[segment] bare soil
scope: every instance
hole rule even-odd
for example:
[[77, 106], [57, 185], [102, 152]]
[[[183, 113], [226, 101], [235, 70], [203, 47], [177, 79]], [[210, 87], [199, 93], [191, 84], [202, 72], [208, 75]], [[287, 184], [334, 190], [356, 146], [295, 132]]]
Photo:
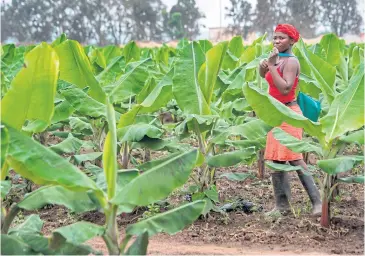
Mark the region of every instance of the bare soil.
[[[275, 255], [279, 254], [290, 255], [300, 254], [307, 255], [346, 254], [364, 255], [364, 189], [362, 184], [345, 184], [340, 186], [340, 194], [331, 205], [332, 219], [332, 226], [328, 229], [322, 228], [319, 224], [319, 219], [310, 215], [310, 201], [296, 174], [291, 172], [292, 214], [275, 219], [266, 217], [264, 213], [274, 208], [274, 201], [270, 179], [270, 174], [266, 172], [264, 179], [250, 179], [243, 182], [231, 181], [224, 178], [217, 181], [221, 204], [240, 198], [251, 201], [256, 205], [263, 207], [263, 211], [249, 214], [239, 211], [230, 212], [225, 215], [213, 212], [206, 218], [201, 218], [181, 232], [173, 236], [162, 233], [151, 238], [148, 249], [148, 254], [178, 254], [182, 255], [195, 254], [218, 254]], [[47, 206], [37, 212], [45, 223], [43, 229], [44, 234], [50, 234], [53, 229], [82, 220], [88, 221], [103, 225], [105, 220], [103, 214], [95, 211], [81, 214], [70, 213], [66, 208], [58, 206]], [[122, 214], [118, 216], [118, 224], [123, 237], [126, 225], [134, 223], [141, 217], [144, 209], [140, 209], [132, 214]], [[218, 170], [218, 176], [225, 172], [256, 172], [256, 167], [241, 166], [237, 168], [222, 168]], [[106, 248], [101, 238], [96, 238], [87, 242], [95, 248], [107, 254]], [[168, 199], [171, 204], [176, 205], [184, 199], [183, 193], [176, 192]], [[24, 216], [35, 212], [23, 212]]]

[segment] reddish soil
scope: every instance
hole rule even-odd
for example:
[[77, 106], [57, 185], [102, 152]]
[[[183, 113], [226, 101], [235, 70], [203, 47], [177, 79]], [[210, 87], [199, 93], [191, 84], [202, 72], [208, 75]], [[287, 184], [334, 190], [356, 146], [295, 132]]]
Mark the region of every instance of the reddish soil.
[[[250, 254], [254, 255], [297, 254], [313, 255], [334, 254], [364, 254], [364, 186], [359, 184], [345, 184], [340, 186], [340, 194], [331, 205], [332, 223], [329, 229], [322, 228], [319, 224], [319, 219], [310, 215], [310, 201], [296, 174], [291, 172], [291, 185], [293, 214], [275, 219], [266, 218], [264, 213], [274, 208], [274, 201], [270, 179], [270, 175], [267, 171], [263, 180], [256, 179], [250, 179], [243, 182], [230, 181], [225, 178], [217, 180], [217, 184], [221, 205], [230, 201], [240, 198], [251, 201], [256, 205], [263, 207], [263, 211], [250, 214], [238, 211], [225, 214], [211, 212], [207, 218], [197, 220], [194, 224], [173, 236], [162, 234], [157, 235], [151, 238], [148, 250], [148, 254]], [[103, 214], [96, 212], [89, 212], [81, 214], [70, 213], [66, 208], [58, 206], [47, 206], [35, 212], [23, 212], [14, 224], [20, 223], [25, 216], [34, 213], [38, 213], [44, 222], [43, 233], [50, 234], [53, 229], [83, 220], [103, 225], [105, 220]], [[131, 214], [123, 214], [118, 217], [118, 224], [123, 237], [126, 225], [134, 223], [142, 216], [143, 210], [141, 209]], [[257, 167], [239, 166], [241, 167], [222, 168], [217, 170], [217, 177], [226, 172], [236, 172], [240, 173], [251, 171], [257, 174]], [[180, 189], [167, 199], [170, 204], [176, 206], [185, 198]], [[99, 250], [107, 254], [105, 245], [101, 239], [96, 238], [87, 242]], [[16, 198], [22, 191], [11, 191], [9, 198], [13, 201], [18, 201]], [[22, 183], [22, 179], [12, 172], [13, 183]], [[353, 172], [363, 172], [363, 166], [354, 168]]]
[[[254, 255], [297, 254], [312, 255], [335, 254], [364, 254], [364, 192], [363, 185], [355, 184], [349, 184], [341, 185], [340, 195], [332, 204], [332, 226], [328, 229], [322, 228], [319, 224], [319, 218], [311, 217], [309, 213], [310, 209], [310, 204], [306, 193], [295, 173], [291, 173], [292, 204], [295, 214], [288, 215], [277, 219], [269, 219], [263, 214], [274, 207], [274, 200], [268, 172], [263, 180], [253, 179], [242, 182], [230, 181], [226, 179], [219, 179], [217, 183], [221, 202], [225, 202], [239, 198], [247, 199], [259, 206], [263, 206], [263, 211], [246, 214], [242, 212], [230, 212], [225, 216], [219, 213], [211, 213], [207, 218], [198, 220], [192, 225], [181, 232], [173, 236], [162, 234], [157, 235], [151, 238], [148, 250], [148, 254], [250, 254]], [[43, 233], [48, 234], [55, 228], [73, 223], [80, 220], [88, 221], [103, 225], [105, 218], [100, 212], [89, 212], [81, 214], [71, 214], [66, 208], [57, 206], [50, 206], [37, 211], [40, 216], [45, 222]], [[123, 214], [117, 217], [121, 235], [125, 234], [123, 229], [129, 224], [136, 222], [144, 211], [140, 210], [132, 214]], [[107, 254], [106, 247], [101, 239], [96, 238], [87, 242], [93, 247]], [[250, 170], [246, 167], [226, 168], [218, 170], [218, 174], [225, 172], [246, 172]], [[170, 203], [175, 205], [184, 198], [182, 194], [174, 193], [169, 199]], [[31, 212], [23, 212], [25, 216]], [[255, 171], [255, 166], [249, 169]]]

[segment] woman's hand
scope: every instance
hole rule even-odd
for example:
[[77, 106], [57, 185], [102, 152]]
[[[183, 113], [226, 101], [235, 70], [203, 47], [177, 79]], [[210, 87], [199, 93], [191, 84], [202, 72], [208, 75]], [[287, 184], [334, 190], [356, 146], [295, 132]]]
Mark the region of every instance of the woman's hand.
[[266, 59], [264, 59], [260, 61], [259, 66], [259, 73], [262, 78], [265, 78], [266, 73], [269, 71], [268, 66], [268, 60]]
[[275, 65], [276, 64], [279, 52], [277, 48], [274, 48], [272, 52], [271, 52], [269, 57], [268, 60], [268, 66], [270, 67]]
[[261, 60], [259, 64], [260, 68], [265, 69], [269, 68], [268, 67], [268, 60], [266, 59], [262, 59], [264, 60]]

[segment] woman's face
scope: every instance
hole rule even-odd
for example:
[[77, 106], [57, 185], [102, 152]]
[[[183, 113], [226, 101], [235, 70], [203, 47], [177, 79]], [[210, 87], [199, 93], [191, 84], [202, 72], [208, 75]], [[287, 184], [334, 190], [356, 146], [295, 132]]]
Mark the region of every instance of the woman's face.
[[295, 41], [286, 34], [281, 32], [274, 32], [273, 41], [273, 46], [279, 50], [279, 52], [283, 52], [289, 49], [292, 44], [293, 46], [294, 42]]

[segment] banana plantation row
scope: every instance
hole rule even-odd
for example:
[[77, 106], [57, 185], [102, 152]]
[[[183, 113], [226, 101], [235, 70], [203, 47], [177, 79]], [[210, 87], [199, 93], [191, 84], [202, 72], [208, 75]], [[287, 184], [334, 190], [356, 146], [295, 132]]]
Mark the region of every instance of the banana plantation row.
[[[274, 137], [294, 152], [317, 154], [319, 161], [311, 168], [324, 172], [320, 181], [322, 195], [322, 226], [329, 226], [331, 193], [340, 182], [364, 183], [364, 176], [337, 175], [348, 171], [364, 161], [361, 151], [358, 155], [342, 155], [346, 145], [357, 144], [363, 149], [364, 139], [364, 44], [347, 44], [333, 34], [328, 34], [316, 45], [306, 45], [301, 39], [292, 49], [300, 62], [301, 68], [299, 87], [301, 91], [321, 101], [322, 110], [319, 122], [313, 122], [298, 114], [267, 94], [267, 83], [258, 75], [258, 63], [267, 56], [272, 46], [265, 43], [266, 34], [250, 45], [244, 47], [241, 36], [215, 45], [206, 40], [194, 41], [181, 40], [176, 48], [166, 47], [140, 49], [132, 40], [123, 48], [112, 46], [103, 47], [83, 46], [63, 35], [51, 44], [43, 43], [33, 46], [2, 45], [1, 55], [1, 197], [3, 201], [13, 184], [7, 178], [11, 170], [40, 186], [8, 209], [2, 206], [1, 219], [1, 232], [2, 254], [81, 254], [98, 253], [84, 242], [98, 235], [103, 238], [110, 254], [146, 254], [148, 238], [159, 232], [174, 234], [210, 211], [220, 211], [218, 194], [216, 169], [241, 164], [251, 165], [260, 159], [260, 153], [265, 146], [267, 132], [273, 129]], [[42, 222], [38, 215], [31, 215], [19, 226], [10, 225], [21, 210], [37, 210], [48, 204], [61, 205], [76, 213], [98, 210], [106, 216], [104, 227], [85, 221], [54, 229], [50, 237], [41, 234]], [[188, 192], [193, 196], [191, 202], [128, 226], [121, 242], [116, 219], [118, 214], [131, 212], [137, 207], [150, 205], [169, 196], [174, 190], [184, 185], [188, 180], [192, 182]], [[283, 122], [305, 129], [305, 139], [300, 141], [277, 127]], [[279, 171], [294, 171], [301, 168], [266, 162], [268, 168]], [[63, 139], [60, 143], [47, 147], [42, 139], [46, 133]], [[243, 173], [230, 173], [224, 175], [241, 181], [253, 174]], [[164, 157], [150, 160], [151, 152], [165, 152]], [[131, 153], [134, 149], [144, 153], [144, 159], [137, 159]], [[172, 122], [164, 122], [166, 114], [172, 117]], [[134, 236], [136, 240], [127, 248], [128, 243]]]

